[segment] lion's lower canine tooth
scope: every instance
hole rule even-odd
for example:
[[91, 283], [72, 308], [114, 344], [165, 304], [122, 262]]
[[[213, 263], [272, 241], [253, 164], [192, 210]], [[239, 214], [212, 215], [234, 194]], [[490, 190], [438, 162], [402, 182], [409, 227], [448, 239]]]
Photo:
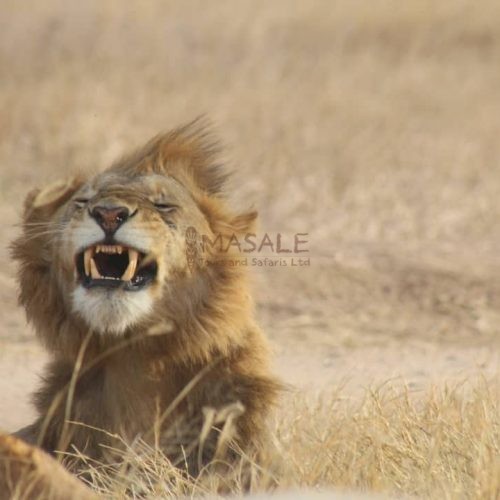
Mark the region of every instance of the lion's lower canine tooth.
[[137, 266], [138, 253], [136, 250], [130, 249], [128, 250], [129, 258], [129, 263], [126, 269], [121, 278], [124, 281], [130, 281], [133, 277], [135, 273]]
[[98, 279], [102, 278], [98, 270], [94, 260], [92, 257], [90, 260], [91, 277], [94, 279]]
[[155, 258], [153, 254], [149, 254], [144, 257], [143, 258], [140, 263], [140, 268], [142, 268], [150, 264], [155, 261]]

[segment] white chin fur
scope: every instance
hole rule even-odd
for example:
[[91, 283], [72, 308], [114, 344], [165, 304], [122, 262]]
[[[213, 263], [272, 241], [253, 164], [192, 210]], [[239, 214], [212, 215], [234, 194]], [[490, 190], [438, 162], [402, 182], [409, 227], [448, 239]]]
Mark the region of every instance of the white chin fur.
[[121, 290], [112, 290], [95, 288], [93, 289], [85, 289], [80, 285], [73, 291], [73, 308], [88, 324], [92, 329], [101, 333], [120, 334], [139, 320], [151, 311], [153, 304], [153, 300], [147, 289], [134, 292], [128, 292]]

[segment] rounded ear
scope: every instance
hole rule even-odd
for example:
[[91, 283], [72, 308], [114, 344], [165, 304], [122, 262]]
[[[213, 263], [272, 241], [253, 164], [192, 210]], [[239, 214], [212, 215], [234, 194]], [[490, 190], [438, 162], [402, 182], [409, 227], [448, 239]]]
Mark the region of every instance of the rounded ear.
[[69, 179], [55, 182], [43, 188], [37, 188], [29, 192], [25, 200], [24, 207], [24, 217], [27, 221], [36, 214], [36, 218], [48, 218], [53, 215], [56, 211], [68, 201], [84, 182], [82, 178], [74, 177]]
[[243, 213], [236, 216], [232, 219], [230, 224], [234, 232], [238, 234], [243, 234], [251, 232], [254, 230], [256, 224], [256, 220], [258, 216], [258, 212], [255, 210]]

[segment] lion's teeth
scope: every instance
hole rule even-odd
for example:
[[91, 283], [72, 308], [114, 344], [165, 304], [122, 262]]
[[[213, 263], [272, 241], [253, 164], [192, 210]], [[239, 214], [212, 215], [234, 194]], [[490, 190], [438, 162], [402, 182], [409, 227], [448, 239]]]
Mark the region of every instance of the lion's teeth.
[[121, 278], [124, 281], [130, 281], [133, 277], [135, 273], [137, 266], [138, 253], [136, 250], [130, 249], [128, 251], [129, 259], [129, 263], [126, 269]]
[[90, 274], [90, 266], [91, 266], [90, 262], [92, 255], [92, 251], [89, 247], [84, 253], [84, 268], [86, 276], [89, 276]]
[[90, 267], [91, 275], [92, 279], [101, 279], [102, 277], [99, 272], [93, 258], [91, 258], [90, 261]]
[[115, 253], [121, 254], [124, 248], [120, 245], [96, 245], [95, 248], [95, 253], [96, 253], [117, 254]]

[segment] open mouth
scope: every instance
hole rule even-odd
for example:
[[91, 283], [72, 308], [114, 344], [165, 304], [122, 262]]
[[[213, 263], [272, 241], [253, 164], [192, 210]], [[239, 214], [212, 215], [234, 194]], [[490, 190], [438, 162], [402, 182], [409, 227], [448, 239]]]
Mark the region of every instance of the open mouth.
[[156, 262], [137, 250], [119, 244], [107, 245], [98, 244], [89, 247], [77, 254], [75, 259], [78, 281], [86, 288], [98, 287], [113, 288], [120, 288], [130, 291], [136, 291], [145, 287], [155, 279], [157, 272], [157, 266]]

